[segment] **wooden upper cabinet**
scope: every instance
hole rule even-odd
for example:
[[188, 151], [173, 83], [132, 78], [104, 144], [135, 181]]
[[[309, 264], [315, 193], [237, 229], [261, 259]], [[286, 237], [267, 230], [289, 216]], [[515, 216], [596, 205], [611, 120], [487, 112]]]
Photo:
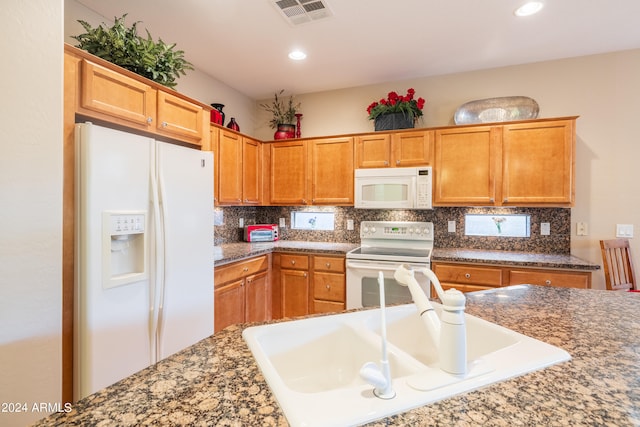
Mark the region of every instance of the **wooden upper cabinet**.
[[323, 204], [338, 205], [349, 205], [354, 203], [354, 182], [353, 137], [333, 138], [310, 141], [310, 164], [309, 169], [311, 173], [311, 193], [309, 197], [313, 205]]
[[560, 120], [507, 125], [503, 126], [502, 145], [503, 164], [502, 191], [502, 204], [519, 206], [530, 205], [571, 205], [574, 200], [574, 182], [575, 120]]
[[269, 150], [270, 164], [268, 172], [270, 197], [270, 204], [289, 205], [303, 205], [307, 204], [307, 193], [308, 165], [307, 142], [299, 140], [283, 142], [269, 143]]
[[499, 172], [497, 159], [500, 151], [500, 127], [476, 126], [475, 127], [449, 128], [435, 131], [435, 157], [433, 203], [440, 206], [493, 205], [496, 199], [496, 176]]
[[391, 136], [387, 133], [377, 133], [358, 136], [356, 137], [355, 160], [357, 168], [380, 168], [390, 166], [391, 162]]
[[255, 140], [243, 136], [242, 151], [242, 195], [243, 205], [252, 204], [256, 205], [261, 203], [262, 197], [262, 154], [261, 143]]
[[205, 150], [212, 151], [214, 158], [214, 169], [213, 173], [214, 177], [214, 204], [218, 205], [219, 201], [219, 157], [219, 133], [218, 128], [210, 125], [210, 137], [208, 146], [201, 149]]
[[220, 204], [231, 204], [236, 205], [241, 204], [242, 200], [242, 136], [236, 133], [223, 130], [219, 130], [218, 153], [218, 159], [215, 164], [218, 166], [219, 194], [218, 200]]
[[573, 206], [575, 190], [575, 117], [558, 119], [546, 119], [523, 122], [440, 129], [435, 131], [434, 206]]
[[200, 144], [203, 137], [203, 129], [209, 127], [209, 116], [204, 109], [200, 106], [168, 93], [161, 91], [157, 91], [157, 114], [156, 129], [157, 133], [183, 140], [189, 141], [195, 144]]
[[397, 167], [426, 166], [432, 164], [432, 152], [434, 133], [433, 131], [417, 131], [413, 132], [407, 132], [395, 133], [391, 135], [392, 158], [393, 165]]
[[83, 114], [112, 121], [144, 130], [150, 130], [155, 127], [156, 117], [156, 89], [149, 85], [87, 60], [83, 59], [81, 63], [80, 97], [78, 111]]
[[382, 133], [367, 134], [356, 137], [355, 158], [356, 168], [373, 168], [396, 167], [426, 166], [432, 164], [433, 131], [412, 131], [410, 132]]

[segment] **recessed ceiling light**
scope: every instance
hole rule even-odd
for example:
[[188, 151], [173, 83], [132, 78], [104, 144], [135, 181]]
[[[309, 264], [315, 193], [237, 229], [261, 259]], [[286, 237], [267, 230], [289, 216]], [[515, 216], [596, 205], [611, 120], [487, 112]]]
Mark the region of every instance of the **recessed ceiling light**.
[[539, 12], [543, 8], [544, 4], [542, 1], [531, 1], [526, 3], [514, 11], [514, 15], [522, 17], [523, 16], [529, 16]]
[[289, 58], [293, 60], [302, 60], [306, 58], [306, 54], [303, 52], [299, 50], [293, 50], [295, 51], [291, 51], [288, 55]]

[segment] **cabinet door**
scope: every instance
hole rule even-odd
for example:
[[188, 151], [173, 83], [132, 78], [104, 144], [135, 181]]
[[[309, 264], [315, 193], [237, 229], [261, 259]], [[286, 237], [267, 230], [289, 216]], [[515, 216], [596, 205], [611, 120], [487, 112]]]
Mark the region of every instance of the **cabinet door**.
[[220, 165], [219, 156], [219, 133], [218, 128], [211, 126], [210, 129], [210, 149], [213, 153], [214, 159], [214, 169], [213, 173], [214, 183], [214, 203], [216, 206], [219, 202], [219, 163]]
[[474, 126], [470, 127], [436, 130], [435, 136], [434, 205], [446, 206], [451, 205], [493, 205], [496, 200], [496, 178], [499, 174], [500, 139], [501, 127]]
[[502, 203], [506, 205], [572, 205], [574, 198], [574, 151], [575, 143], [574, 120], [553, 121], [505, 125], [503, 129], [503, 154]]
[[158, 91], [157, 106], [157, 118], [156, 128], [157, 132], [168, 136], [190, 142], [196, 144], [202, 144], [204, 124], [205, 122], [205, 110], [200, 106], [168, 93], [162, 91]]
[[218, 159], [219, 194], [219, 203], [237, 205], [241, 204], [242, 198], [242, 143], [241, 136], [236, 133], [220, 130], [218, 148]]
[[265, 321], [271, 319], [271, 292], [267, 273], [265, 272], [252, 276], [248, 276], [245, 280], [245, 322], [251, 322]]
[[434, 131], [420, 131], [418, 132], [404, 132], [392, 134], [392, 143], [393, 165], [397, 167], [426, 166], [432, 164], [432, 150]]
[[309, 314], [309, 280], [308, 271], [283, 269], [280, 272], [282, 299], [282, 311], [283, 317], [290, 317], [301, 316]]
[[230, 325], [244, 322], [245, 312], [245, 293], [244, 280], [240, 279], [224, 285], [214, 290], [214, 332], [221, 330]]
[[308, 165], [307, 156], [307, 146], [305, 141], [291, 141], [283, 142], [271, 143], [269, 147], [270, 151], [270, 203], [274, 204], [291, 205], [303, 205], [307, 204], [307, 180], [308, 176], [307, 169]]
[[345, 293], [346, 295], [345, 274], [328, 273], [320, 272], [315, 272], [313, 278], [313, 299], [337, 302], [344, 304], [346, 300]]
[[82, 71], [79, 111], [84, 114], [113, 121], [122, 124], [145, 130], [151, 130], [156, 119], [156, 90], [149, 85], [83, 59], [82, 64]]
[[260, 204], [261, 200], [262, 180], [262, 165], [261, 146], [259, 142], [255, 140], [243, 137], [242, 152], [242, 198], [243, 204], [251, 204], [255, 205]]
[[391, 158], [391, 138], [389, 133], [377, 133], [376, 134], [364, 135], [356, 137], [355, 158], [356, 168], [377, 168], [390, 166]]
[[348, 138], [334, 138], [310, 141], [310, 152], [311, 164], [309, 168], [311, 173], [311, 191], [310, 198], [313, 205], [325, 204], [336, 205], [354, 205], [354, 174], [353, 151], [353, 138]]

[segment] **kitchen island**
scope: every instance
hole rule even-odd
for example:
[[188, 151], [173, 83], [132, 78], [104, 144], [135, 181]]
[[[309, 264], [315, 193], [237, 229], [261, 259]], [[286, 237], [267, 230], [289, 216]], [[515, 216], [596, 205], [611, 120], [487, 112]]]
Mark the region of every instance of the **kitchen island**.
[[[607, 291], [520, 285], [467, 294], [467, 311], [471, 314], [565, 349], [573, 356], [571, 360], [545, 369], [370, 423], [369, 426], [419, 426], [423, 425], [462, 426], [488, 425], [501, 426], [534, 426], [599, 425], [640, 426], [640, 294]], [[70, 412], [53, 414], [36, 424], [40, 426], [81, 425], [170, 425], [287, 426], [287, 422], [241, 335], [244, 325], [230, 327], [168, 358], [74, 404]]]

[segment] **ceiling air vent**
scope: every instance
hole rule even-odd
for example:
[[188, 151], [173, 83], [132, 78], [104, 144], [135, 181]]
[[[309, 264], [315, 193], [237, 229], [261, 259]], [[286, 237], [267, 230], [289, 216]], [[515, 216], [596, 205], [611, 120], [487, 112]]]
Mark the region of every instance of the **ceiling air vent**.
[[292, 25], [297, 25], [326, 18], [334, 15], [329, 8], [325, 0], [271, 0], [271, 1], [286, 20]]

